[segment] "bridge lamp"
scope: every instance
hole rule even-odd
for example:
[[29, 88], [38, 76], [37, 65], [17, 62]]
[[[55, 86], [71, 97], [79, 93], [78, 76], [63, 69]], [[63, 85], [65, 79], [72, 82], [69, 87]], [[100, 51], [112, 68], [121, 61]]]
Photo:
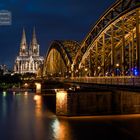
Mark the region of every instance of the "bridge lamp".
[[26, 89], [28, 87], [28, 83], [25, 83], [24, 86]]
[[116, 67], [119, 67], [119, 64], [117, 62]]
[[108, 72], [106, 72], [106, 76], [108, 76]]
[[89, 69], [85, 68], [85, 72], [86, 71]]
[[98, 70], [102, 69], [100, 68], [102, 67], [98, 66]]

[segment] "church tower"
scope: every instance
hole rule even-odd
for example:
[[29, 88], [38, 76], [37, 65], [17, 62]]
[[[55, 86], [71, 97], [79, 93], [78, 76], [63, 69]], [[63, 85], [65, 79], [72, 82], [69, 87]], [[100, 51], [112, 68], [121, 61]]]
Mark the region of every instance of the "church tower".
[[22, 39], [21, 40], [20, 47], [19, 56], [28, 56], [28, 48], [27, 44], [26, 39], [25, 29], [23, 27]]
[[29, 51], [29, 55], [35, 56], [39, 56], [39, 45], [37, 41], [36, 36], [35, 27], [33, 30], [32, 39], [30, 45]]

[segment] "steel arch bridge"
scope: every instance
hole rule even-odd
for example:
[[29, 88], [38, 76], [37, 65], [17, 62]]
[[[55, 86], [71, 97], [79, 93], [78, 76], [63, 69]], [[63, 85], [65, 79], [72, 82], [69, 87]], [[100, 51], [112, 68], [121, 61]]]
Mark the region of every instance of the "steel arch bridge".
[[140, 76], [140, 0], [118, 0], [103, 14], [80, 45], [74, 41], [54, 41], [51, 45], [49, 50], [46, 56], [46, 59], [44, 65], [43, 74], [44, 76], [48, 75], [52, 75], [54, 77], [64, 77], [67, 75], [73, 77], [96, 77], [94, 78], [101, 77], [123, 77], [133, 76], [135, 77]]
[[75, 57], [76, 52], [77, 52], [80, 47], [80, 45], [75, 41], [57, 41], [57, 40], [53, 42], [50, 47], [48, 51], [45, 59], [43, 72], [43, 76], [58, 77], [65, 77], [67, 74], [67, 76], [71, 76], [71, 66]]
[[76, 56], [72, 65], [73, 67], [74, 72], [76, 68], [78, 71], [79, 69], [79, 74], [82, 76], [108, 76], [121, 75], [125, 76], [132, 75], [136, 75], [140, 74], [140, 1], [136, 0], [119, 0], [109, 8], [97, 22], [92, 29], [85, 39], [82, 43], [81, 47], [76, 55]]

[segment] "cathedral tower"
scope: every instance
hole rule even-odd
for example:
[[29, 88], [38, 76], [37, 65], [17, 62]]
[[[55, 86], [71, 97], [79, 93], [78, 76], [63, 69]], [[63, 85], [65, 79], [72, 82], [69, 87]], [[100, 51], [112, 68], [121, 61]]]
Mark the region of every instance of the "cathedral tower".
[[33, 30], [32, 39], [30, 45], [29, 51], [29, 55], [35, 56], [39, 56], [39, 45], [36, 38], [35, 27]]
[[25, 29], [23, 27], [22, 39], [21, 40], [20, 49], [19, 56], [28, 56], [28, 48], [27, 44], [26, 39]]

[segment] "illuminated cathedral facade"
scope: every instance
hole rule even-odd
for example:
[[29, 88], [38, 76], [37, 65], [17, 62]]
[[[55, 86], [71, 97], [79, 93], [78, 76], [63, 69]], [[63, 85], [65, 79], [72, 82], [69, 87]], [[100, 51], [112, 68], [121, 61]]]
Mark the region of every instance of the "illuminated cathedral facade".
[[14, 66], [14, 73], [24, 74], [25, 73], [37, 73], [38, 68], [43, 64], [44, 60], [45, 59], [41, 56], [40, 55], [39, 49], [39, 45], [36, 38], [35, 28], [34, 28], [31, 42], [29, 46], [29, 48], [26, 40], [26, 36], [24, 28], [23, 30], [22, 37], [20, 45], [19, 55], [16, 58]]

